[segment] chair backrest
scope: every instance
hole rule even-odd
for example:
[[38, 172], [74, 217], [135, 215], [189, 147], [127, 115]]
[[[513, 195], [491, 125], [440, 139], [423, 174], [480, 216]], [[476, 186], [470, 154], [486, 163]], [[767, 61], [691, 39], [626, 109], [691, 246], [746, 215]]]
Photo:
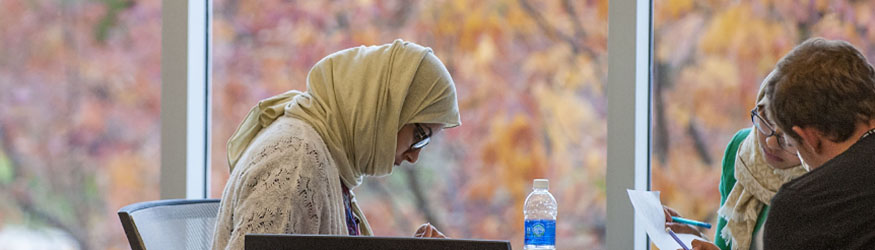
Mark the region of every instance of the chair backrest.
[[193, 200], [178, 199], [174, 200], [162, 200], [137, 203], [126, 206], [119, 210], [118, 214], [132, 250], [167, 250], [180, 249], [193, 250], [210, 249], [216, 219], [220, 201], [216, 199], [199, 199]]
[[349, 236], [325, 235], [300, 235], [278, 234], [246, 234], [244, 241], [244, 250], [288, 250], [309, 249], [332, 250], [406, 250], [410, 249], [423, 250], [443, 250], [447, 249], [460, 250], [512, 250], [509, 241], [502, 241], [467, 239], [441, 239], [429, 238], [395, 237]]

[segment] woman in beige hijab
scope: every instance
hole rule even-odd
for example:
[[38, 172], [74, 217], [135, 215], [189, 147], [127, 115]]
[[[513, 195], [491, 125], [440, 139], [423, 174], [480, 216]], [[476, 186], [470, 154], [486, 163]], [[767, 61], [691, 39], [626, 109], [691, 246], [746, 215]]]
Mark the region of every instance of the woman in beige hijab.
[[[228, 142], [228, 158], [231, 169], [231, 175], [224, 189], [213, 240], [213, 249], [243, 249], [243, 235], [254, 233], [372, 235], [372, 231], [352, 192], [362, 181], [363, 176], [381, 176], [390, 174], [393, 168], [404, 161], [415, 162], [424, 146], [442, 129], [460, 126], [460, 121], [454, 84], [447, 70], [430, 49], [413, 43], [397, 40], [390, 44], [346, 49], [327, 56], [315, 64], [307, 76], [307, 92], [291, 91], [263, 100], [252, 109]], [[417, 231], [418, 236], [443, 236], [428, 224]]]
[[[721, 195], [721, 206], [718, 212], [718, 223], [714, 243], [694, 242], [693, 249], [750, 250], [763, 249], [762, 227], [768, 214], [771, 199], [783, 184], [808, 171], [801, 165], [795, 149], [789, 146], [783, 139], [782, 133], [774, 124], [766, 113], [766, 106], [770, 104], [763, 91], [762, 85], [757, 97], [757, 101], [751, 113], [752, 128], [743, 129], [736, 133], [727, 147], [723, 160], [723, 170], [719, 188]], [[672, 210], [666, 207], [667, 221], [666, 226], [671, 227], [674, 231], [697, 234], [699, 230], [687, 225], [673, 222], [669, 216], [679, 216]], [[763, 82], [767, 82], [772, 73]]]

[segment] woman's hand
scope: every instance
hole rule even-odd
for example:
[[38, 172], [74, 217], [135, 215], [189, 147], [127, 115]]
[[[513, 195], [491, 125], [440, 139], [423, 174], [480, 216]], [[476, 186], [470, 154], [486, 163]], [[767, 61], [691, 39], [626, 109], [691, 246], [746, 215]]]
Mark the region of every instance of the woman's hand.
[[701, 231], [697, 228], [691, 225], [680, 223], [673, 222], [672, 216], [682, 217], [678, 212], [671, 208], [663, 205], [663, 209], [665, 214], [665, 228], [671, 228], [671, 230], [678, 234], [690, 234], [698, 236], [702, 238], [705, 238]]
[[691, 244], [692, 246], [692, 250], [721, 250], [716, 245], [710, 242], [708, 242], [696, 239]]
[[429, 223], [427, 223], [422, 225], [418, 228], [414, 234], [414, 237], [433, 238], [447, 238], [444, 234], [437, 230], [434, 226]]

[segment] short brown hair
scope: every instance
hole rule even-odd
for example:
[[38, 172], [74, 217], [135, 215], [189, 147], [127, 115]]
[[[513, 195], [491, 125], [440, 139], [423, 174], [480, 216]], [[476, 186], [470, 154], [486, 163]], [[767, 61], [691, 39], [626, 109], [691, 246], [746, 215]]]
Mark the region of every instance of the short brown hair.
[[853, 133], [857, 123], [871, 120], [875, 115], [875, 71], [862, 54], [853, 46], [847, 42], [813, 38], [804, 42], [793, 49], [777, 63], [774, 74], [766, 83], [765, 91], [770, 103], [767, 108], [774, 118], [776, 125], [796, 140], [801, 140], [798, 134], [791, 130], [792, 126], [813, 127], [821, 131], [831, 140], [835, 142], [846, 141]]

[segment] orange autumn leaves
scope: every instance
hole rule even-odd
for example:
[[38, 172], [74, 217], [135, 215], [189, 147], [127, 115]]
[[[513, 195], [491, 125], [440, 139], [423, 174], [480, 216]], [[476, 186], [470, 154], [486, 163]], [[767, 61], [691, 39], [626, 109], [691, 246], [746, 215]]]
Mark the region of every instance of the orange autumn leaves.
[[792, 1], [788, 0], [744, 1], [707, 1], [667, 0], [654, 2], [655, 85], [661, 86], [660, 92], [652, 93], [662, 98], [662, 113], [654, 112], [653, 137], [667, 137], [668, 143], [664, 145], [654, 144], [654, 152], [666, 152], [664, 161], [655, 153], [652, 162], [652, 188], [662, 191], [663, 202], [678, 209], [686, 216], [702, 220], [716, 221], [716, 210], [720, 200], [717, 185], [721, 173], [720, 164], [726, 145], [737, 130], [751, 126], [748, 112], [752, 108], [762, 79], [768, 74], [779, 59], [797, 44], [812, 36], [846, 40], [860, 48], [871, 61], [875, 52], [871, 38], [875, 35], [875, 22], [872, 17], [875, 11], [872, 1]]

